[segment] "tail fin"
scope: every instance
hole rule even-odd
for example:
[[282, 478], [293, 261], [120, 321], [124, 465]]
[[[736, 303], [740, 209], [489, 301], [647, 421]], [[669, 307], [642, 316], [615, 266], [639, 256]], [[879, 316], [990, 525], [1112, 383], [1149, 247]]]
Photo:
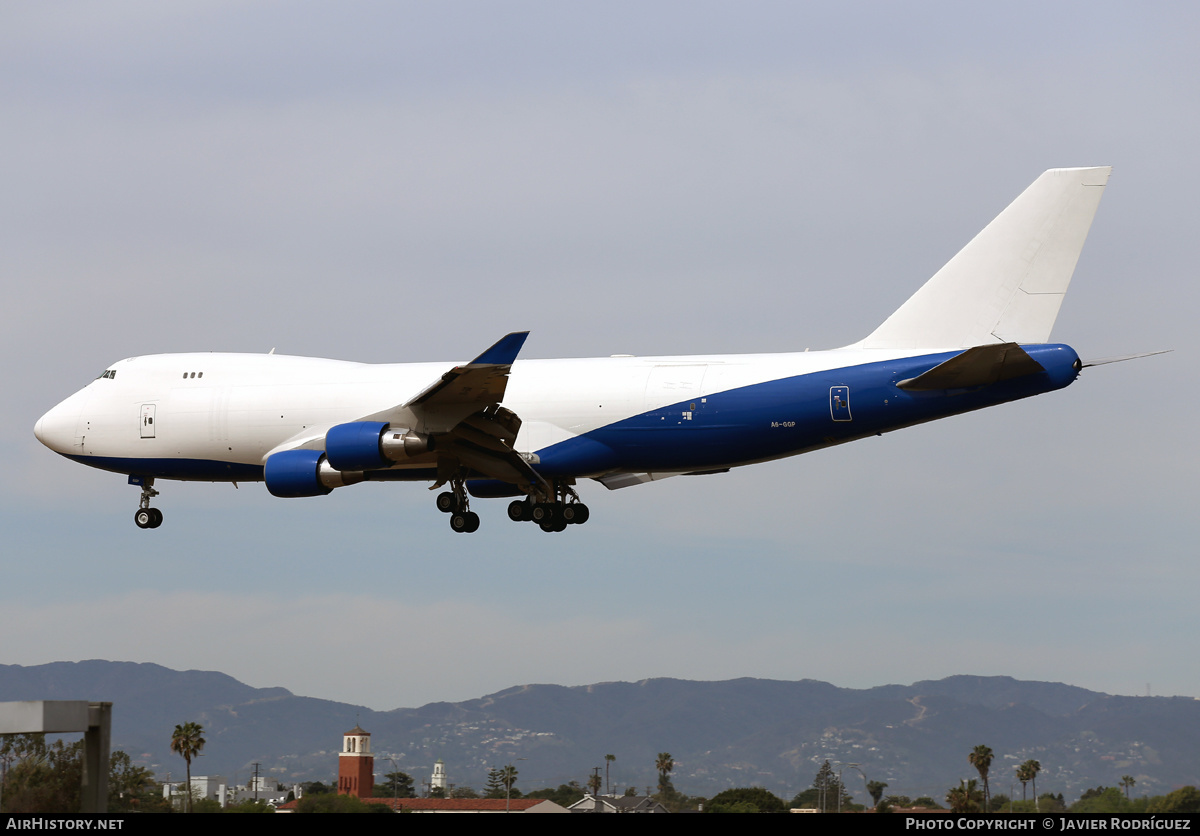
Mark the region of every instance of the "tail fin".
[[854, 346], [865, 348], [961, 348], [996, 343], [1047, 343], [1112, 167], [1048, 169], [866, 339]]

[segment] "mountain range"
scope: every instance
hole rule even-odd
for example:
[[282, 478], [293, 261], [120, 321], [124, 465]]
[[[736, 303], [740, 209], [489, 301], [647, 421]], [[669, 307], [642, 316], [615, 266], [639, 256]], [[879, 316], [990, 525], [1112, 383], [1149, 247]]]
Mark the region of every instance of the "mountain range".
[[1037, 791], [1063, 794], [1068, 803], [1090, 786], [1115, 786], [1124, 774], [1136, 777], [1135, 793], [1157, 794], [1200, 781], [1200, 701], [1189, 697], [1122, 697], [1057, 683], [1021, 681], [1006, 677], [957, 676], [911, 684], [849, 689], [814, 680], [778, 681], [747, 678], [716, 682], [655, 679], [571, 687], [541, 684], [518, 686], [472, 700], [382, 711], [297, 695], [283, 688], [253, 688], [219, 672], [172, 670], [155, 664], [93, 660], [32, 666], [0, 665], [0, 700], [79, 699], [114, 702], [112, 744], [164, 779], [181, 777], [184, 763], [168, 749], [174, 725], [192, 720], [203, 724], [207, 743], [192, 774], [218, 774], [243, 783], [255, 764], [285, 784], [306, 780], [335, 781], [342, 733], [358, 724], [371, 733], [377, 777], [398, 767], [423, 783], [440, 757], [453, 784], [482, 787], [489, 767], [517, 764], [519, 789], [530, 790], [576, 780], [581, 783], [612, 754], [609, 772], [614, 790], [654, 787], [656, 754], [670, 751], [676, 763], [672, 782], [682, 792], [708, 796], [735, 786], [762, 786], [788, 799], [810, 785], [824, 760], [845, 764], [844, 781], [856, 800], [866, 799], [863, 777], [888, 783], [887, 794], [943, 798], [949, 787], [976, 775], [966, 756], [978, 743], [990, 746], [996, 755], [989, 774], [993, 793], [1021, 793], [1013, 768], [1032, 757], [1042, 764]]

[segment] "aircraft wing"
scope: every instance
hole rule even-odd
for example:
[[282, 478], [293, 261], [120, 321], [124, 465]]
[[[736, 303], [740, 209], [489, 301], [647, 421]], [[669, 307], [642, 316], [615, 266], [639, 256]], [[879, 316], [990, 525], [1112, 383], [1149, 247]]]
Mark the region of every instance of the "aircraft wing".
[[386, 421], [393, 425], [409, 427], [429, 435], [433, 441], [431, 449], [436, 458], [438, 475], [436, 488], [455, 476], [464, 467], [531, 491], [538, 487], [550, 488], [528, 462], [515, 451], [514, 446], [522, 421], [514, 412], [500, 405], [505, 393], [511, 367], [528, 336], [528, 331], [509, 333], [467, 364], [453, 367], [409, 401], [391, 409], [365, 417], [363, 421]]

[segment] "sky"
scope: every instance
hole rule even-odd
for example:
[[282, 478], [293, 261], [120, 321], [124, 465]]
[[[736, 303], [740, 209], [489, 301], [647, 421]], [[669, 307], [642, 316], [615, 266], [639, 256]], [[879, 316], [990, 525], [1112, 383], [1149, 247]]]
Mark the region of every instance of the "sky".
[[[0, 487], [0, 664], [100, 658], [222, 671], [250, 684], [382, 709], [464, 700], [523, 683], [582, 684], [653, 677], [815, 679], [858, 688], [969, 673], [1057, 681], [1117, 694], [1200, 695], [1195, 436], [1196, 201], [1200, 126], [1200, 12], [1193, 4], [661, 2], [5, 3], [0, 10], [0, 228], [5, 394], [0, 401], [0, 453], [11, 466]], [[163, 528], [136, 529], [137, 488], [54, 455], [33, 437], [36, 418], [122, 357], [187, 351], [266, 351], [368, 362], [465, 361], [509, 331], [531, 330], [522, 357], [748, 353], [834, 348], [863, 338], [1047, 167], [1115, 166], [1053, 335], [1088, 359], [1163, 349], [1174, 353], [1088, 370], [1067, 390], [823, 451], [715, 476], [678, 478], [614, 492], [582, 484], [592, 521], [554, 536], [506, 519], [504, 501], [476, 502], [481, 531], [455, 536], [423, 484], [362, 484], [316, 499], [276, 500], [259, 484], [159, 483]]]

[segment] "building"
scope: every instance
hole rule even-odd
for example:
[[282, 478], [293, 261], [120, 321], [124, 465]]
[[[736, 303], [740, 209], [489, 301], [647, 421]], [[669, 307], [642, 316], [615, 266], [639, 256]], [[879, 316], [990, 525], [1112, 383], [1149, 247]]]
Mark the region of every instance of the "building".
[[339, 765], [337, 791], [340, 794], [349, 795], [362, 799], [369, 799], [373, 796], [374, 780], [374, 761], [370, 746], [370, 734], [357, 725], [343, 735], [343, 748], [339, 755]]

